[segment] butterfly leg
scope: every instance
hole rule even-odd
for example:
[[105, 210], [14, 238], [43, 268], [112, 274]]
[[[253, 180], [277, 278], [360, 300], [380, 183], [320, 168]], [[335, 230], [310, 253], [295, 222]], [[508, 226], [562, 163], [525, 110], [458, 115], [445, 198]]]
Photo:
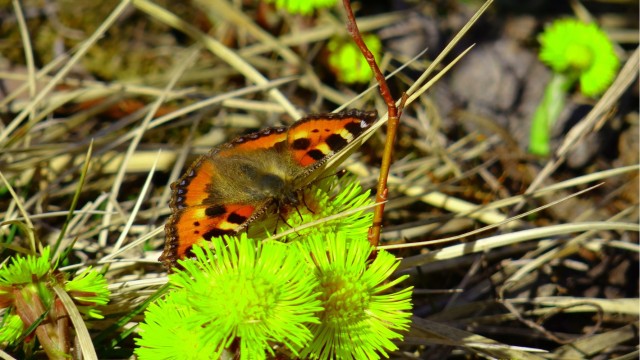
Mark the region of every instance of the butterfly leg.
[[[309, 211], [313, 214], [316, 214], [315, 211], [314, 211], [310, 208], [306, 202], [305, 192], [303, 190], [302, 195], [302, 203], [304, 204], [308, 211]], [[297, 210], [300, 217], [302, 220], [302, 215], [300, 213], [298, 208], [296, 206], [296, 210]]]
[[[278, 212], [279, 219], [283, 221], [285, 224], [291, 228], [292, 228], [294, 227], [290, 225], [282, 215], [282, 212]], [[296, 209], [297, 211], [297, 208]], [[277, 228], [276, 229], [277, 231]]]

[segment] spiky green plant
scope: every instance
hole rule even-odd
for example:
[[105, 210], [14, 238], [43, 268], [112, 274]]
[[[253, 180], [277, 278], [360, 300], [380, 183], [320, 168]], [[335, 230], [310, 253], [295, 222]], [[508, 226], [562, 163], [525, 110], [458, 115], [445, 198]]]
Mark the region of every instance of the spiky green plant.
[[543, 98], [536, 111], [532, 121], [529, 150], [532, 154], [543, 155], [548, 155], [550, 151], [549, 138], [552, 127], [564, 107], [566, 95], [575, 83], [579, 81], [581, 93], [587, 96], [596, 96], [604, 92], [613, 80], [619, 66], [619, 61], [614, 51], [612, 43], [607, 39], [606, 34], [594, 23], [586, 24], [574, 19], [564, 19], [556, 21], [540, 35], [539, 40], [541, 44], [539, 58], [553, 70], [553, 75], [545, 90]]
[[[328, 61], [330, 68], [336, 76], [339, 81], [346, 84], [367, 83], [373, 79], [373, 74], [366, 59], [362, 55], [360, 50], [355, 43], [345, 38], [339, 37], [333, 37], [326, 46], [329, 54]], [[379, 60], [382, 48], [382, 44], [379, 38], [373, 34], [367, 34], [362, 37], [364, 41], [376, 60]]]
[[[375, 358], [395, 348], [392, 340], [400, 339], [409, 322], [411, 288], [390, 294], [385, 293], [406, 277], [387, 282], [399, 262], [390, 254], [381, 250], [371, 261], [372, 248], [366, 240], [371, 214], [357, 210], [346, 218], [318, 223], [279, 239], [287, 242], [249, 238], [245, 233], [237, 237], [212, 239], [210, 248], [194, 247], [195, 259], [179, 261], [182, 268], [170, 276], [171, 294], [148, 309], [144, 324], [140, 325], [137, 354], [142, 359], [166, 358], [181, 353], [186, 346], [196, 349], [192, 358], [218, 358], [225, 354], [243, 359], [261, 359], [277, 353], [306, 358], [327, 358], [350, 353]], [[337, 181], [327, 178], [302, 192], [307, 205], [288, 213], [281, 229], [318, 220], [341, 211], [356, 209], [372, 203], [352, 176]], [[174, 310], [170, 317], [163, 313]], [[346, 341], [349, 337], [360, 341]]]
[[297, 14], [308, 15], [312, 14], [315, 10], [332, 7], [336, 4], [337, 0], [267, 0], [268, 3], [273, 3], [278, 9], [282, 9], [292, 14]]
[[[0, 330], [0, 340], [8, 345], [15, 345], [15, 341], [30, 334], [24, 333], [30, 328], [35, 328], [35, 335], [50, 358], [70, 355], [70, 326], [67, 311], [53, 288], [58, 287], [67, 292], [81, 313], [94, 318], [102, 318], [98, 306], [108, 303], [110, 293], [105, 279], [101, 274], [89, 268], [73, 277], [69, 274], [59, 271], [51, 265], [51, 251], [49, 247], [45, 247], [40, 255], [13, 256], [11, 262], [0, 268], [0, 307], [7, 308], [3, 318], [4, 325]], [[30, 340], [22, 345], [29, 346]]]

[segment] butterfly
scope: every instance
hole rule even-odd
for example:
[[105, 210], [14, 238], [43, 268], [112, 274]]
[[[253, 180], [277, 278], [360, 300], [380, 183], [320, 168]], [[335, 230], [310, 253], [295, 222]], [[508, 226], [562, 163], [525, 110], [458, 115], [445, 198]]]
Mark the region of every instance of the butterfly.
[[336, 113], [307, 115], [288, 127], [274, 127], [236, 138], [230, 142], [214, 148], [207, 154], [200, 157], [192, 164], [179, 180], [171, 184], [172, 194], [170, 205], [172, 214], [165, 226], [165, 248], [159, 260], [169, 269], [177, 265], [177, 260], [191, 256], [191, 247], [203, 239], [235, 234], [247, 228], [249, 224], [262, 216], [272, 207], [281, 212], [284, 207], [300, 205], [299, 193], [313, 181], [326, 163], [357, 138], [377, 120], [377, 112], [352, 109]]

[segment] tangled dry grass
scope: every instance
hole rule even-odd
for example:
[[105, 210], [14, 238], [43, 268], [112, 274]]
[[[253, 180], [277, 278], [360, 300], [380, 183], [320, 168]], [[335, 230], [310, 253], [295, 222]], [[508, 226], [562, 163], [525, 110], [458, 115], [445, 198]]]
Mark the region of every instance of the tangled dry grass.
[[[0, 233], [3, 261], [27, 248], [27, 238], [11, 221], [25, 222], [42, 243], [52, 243], [62, 236], [62, 248], [72, 247], [71, 258], [62, 271], [92, 266], [104, 269], [113, 296], [103, 312], [107, 318], [86, 322], [90, 332], [80, 334], [80, 349], [86, 358], [130, 358], [136, 329], [144, 304], [166, 280], [166, 274], [157, 259], [164, 243], [163, 226], [169, 212], [169, 186], [195, 155], [249, 130], [292, 121], [304, 113], [332, 110], [341, 106], [375, 108], [384, 115], [385, 108], [373, 86], [348, 87], [335, 82], [324, 62], [322, 46], [333, 35], [345, 35], [344, 21], [338, 10], [307, 18], [287, 15], [252, 1], [241, 5], [224, 0], [177, 3], [138, 0], [115, 2], [59, 2], [43, 9], [34, 2], [13, 2], [2, 10], [2, 86], [0, 136]], [[415, 88], [403, 115], [389, 191], [382, 245], [404, 259], [398, 274], [410, 274], [414, 288], [414, 325], [392, 357], [431, 359], [470, 357], [534, 359], [633, 358], [638, 356], [638, 109], [622, 111], [622, 103], [637, 95], [638, 51], [620, 49], [625, 65], [608, 91], [560, 140], [553, 156], [547, 159], [533, 158], [506, 132], [460, 108], [445, 115], [422, 75], [438, 81], [446, 71], [455, 72], [456, 59], [450, 55], [435, 62], [386, 51], [380, 62], [387, 74], [407, 65], [390, 80], [397, 93]], [[618, 149], [614, 158], [596, 154], [590, 164], [577, 168], [566, 167], [566, 159], [609, 122], [619, 122]], [[368, 187], [374, 187], [382, 139], [379, 130], [346, 165]], [[362, 32], [379, 32], [406, 20], [408, 11], [382, 11], [365, 15], [358, 20]], [[451, 6], [451, 18], [469, 14], [466, 5]], [[421, 5], [415, 11], [434, 14], [433, 5]], [[474, 123], [480, 130], [472, 131], [461, 123]], [[482, 29], [469, 27], [469, 35]]]

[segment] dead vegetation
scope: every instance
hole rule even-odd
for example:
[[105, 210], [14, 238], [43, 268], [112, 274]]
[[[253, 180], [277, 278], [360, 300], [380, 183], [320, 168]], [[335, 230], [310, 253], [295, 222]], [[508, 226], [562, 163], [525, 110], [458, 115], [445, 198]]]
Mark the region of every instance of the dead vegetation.
[[[637, 13], [626, 11], [638, 5], [623, 1], [609, 8], [599, 1], [552, 9], [516, 13], [503, 5], [493, 6], [437, 64], [432, 62], [482, 4], [450, 2], [414, 5], [402, 10], [378, 5], [356, 12], [361, 32], [378, 33], [386, 46], [380, 64], [386, 75], [402, 68], [389, 80], [395, 97], [415, 87], [402, 116], [389, 186], [381, 246], [404, 258], [398, 274], [410, 274], [415, 291], [413, 327], [392, 357], [426, 359], [474, 357], [526, 359], [635, 358], [638, 354], [638, 70]], [[90, 337], [82, 350], [85, 358], [130, 358], [141, 306], [167, 279], [158, 259], [164, 240], [163, 226], [169, 212], [169, 186], [196, 155], [241, 133], [292, 121], [304, 114], [348, 107], [386, 109], [374, 87], [340, 85], [328, 69], [324, 45], [332, 36], [347, 36], [340, 6], [308, 17], [290, 15], [258, 1], [160, 2], [136, 0], [117, 2], [6, 2], [1, 13], [0, 174], [0, 238], [3, 244], [2, 259], [27, 251], [27, 237], [11, 221], [29, 223], [39, 241], [50, 245], [62, 234], [62, 248], [74, 248], [62, 271], [92, 266], [104, 269], [113, 295], [104, 310], [105, 320], [89, 320]], [[600, 100], [573, 98], [571, 106], [588, 109], [556, 130], [553, 156], [542, 160], [526, 153], [527, 118], [541, 78], [535, 59], [535, 33], [546, 21], [572, 12], [608, 23], [608, 33], [617, 44], [624, 68]], [[380, 129], [345, 166], [360, 177], [364, 188], [374, 188], [383, 141]], [[507, 76], [512, 55], [531, 61], [514, 79]], [[478, 43], [459, 64], [457, 56], [472, 43]], [[496, 64], [480, 74], [470, 69], [478, 64]], [[11, 347], [2, 357], [20, 356], [20, 351]], [[436, 86], [420, 77], [428, 70]], [[474, 51], [495, 56], [473, 57]], [[416, 56], [429, 45], [428, 55]]]

